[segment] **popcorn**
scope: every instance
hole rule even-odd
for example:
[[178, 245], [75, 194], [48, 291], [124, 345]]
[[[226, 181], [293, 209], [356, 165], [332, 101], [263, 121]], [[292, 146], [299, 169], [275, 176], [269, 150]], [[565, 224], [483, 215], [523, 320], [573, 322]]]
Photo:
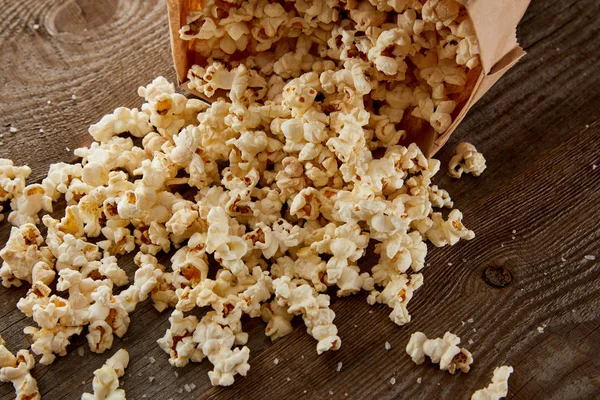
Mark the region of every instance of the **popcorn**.
[[[36, 226], [32, 224], [28, 223], [18, 227], [13, 227], [6, 245], [0, 252], [0, 256], [4, 261], [0, 270], [0, 274], [3, 286], [8, 287], [13, 286], [20, 286], [22, 280], [32, 283], [32, 275], [34, 267], [39, 263], [45, 263], [49, 268], [53, 263], [53, 257], [47, 247], [41, 247], [44, 240]], [[45, 269], [44, 265], [37, 268]]]
[[514, 371], [512, 367], [507, 366], [496, 367], [493, 373], [492, 381], [486, 388], [478, 390], [471, 395], [471, 400], [498, 400], [507, 396], [508, 394], [508, 381], [510, 374]]
[[37, 383], [30, 373], [30, 371], [34, 366], [35, 362], [34, 358], [28, 350], [18, 350], [16, 357], [11, 353], [1, 343], [0, 348], [0, 381], [5, 382], [11, 382], [15, 390], [16, 400], [37, 400], [41, 399], [41, 395], [38, 390]]
[[[1, 255], [5, 260], [0, 272], [5, 287], [27, 281], [33, 285], [17, 307], [38, 324], [24, 329], [32, 338], [31, 349], [46, 365], [65, 353], [71, 337], [87, 328], [87, 339], [92, 352], [103, 353], [128, 330], [130, 313], [149, 296], [160, 313], [171, 307], [170, 327], [158, 343], [178, 367], [207, 358], [213, 366], [208, 375], [213, 385], [229, 386], [249, 371], [248, 334], [242, 330], [242, 316], [260, 317], [267, 323], [265, 334], [274, 341], [292, 332], [292, 318], [300, 314], [309, 334], [317, 340], [317, 354], [342, 346], [327, 293], [332, 289], [341, 297], [367, 290], [369, 304], [383, 303], [392, 308], [390, 318], [399, 325], [409, 322], [408, 302], [422, 284], [428, 240], [438, 247], [475, 237], [463, 224], [461, 211], [451, 210], [447, 220], [432, 209], [453, 206], [449, 193], [431, 183], [441, 164], [425, 157], [416, 144], [398, 145], [413, 132], [401, 129], [419, 118], [441, 134], [452, 124], [456, 94], [466, 86], [467, 71], [477, 66], [479, 50], [475, 33], [461, 5], [451, 0], [429, 0], [425, 2], [324, 2], [298, 1], [292, 4], [260, 1], [228, 2], [207, 0], [201, 11], [192, 9], [179, 33], [206, 64], [192, 66], [188, 72], [189, 88], [215, 100], [210, 104], [176, 93], [175, 86], [160, 76], [137, 92], [145, 101], [139, 108], [118, 108], [88, 129], [96, 142], [75, 151], [79, 164], [53, 164], [41, 185], [25, 185], [29, 169], [0, 159], [0, 199], [12, 201], [11, 223], [17, 225]], [[446, 370], [467, 369], [472, 359], [453, 337], [429, 341], [426, 337], [411, 350], [419, 360], [427, 354]], [[94, 375], [94, 393], [84, 398], [124, 398], [117, 381], [127, 363], [121, 359], [119, 368], [109, 362]], [[41, 217], [48, 231], [44, 240], [35, 226], [40, 210], [50, 211], [63, 194], [67, 204], [63, 218]], [[362, 270], [358, 265], [372, 238], [375, 242], [376, 266]], [[119, 265], [119, 257], [136, 250], [133, 282]], [[160, 265], [155, 256], [175, 246], [169, 265]], [[201, 319], [183, 314], [198, 307], [212, 308]], [[475, 171], [473, 154], [460, 159], [463, 170]], [[57, 273], [56, 294], [49, 290]]]
[[172, 366], [182, 367], [186, 365], [190, 362], [200, 362], [206, 356], [198, 347], [192, 336], [198, 325], [198, 319], [194, 316], [183, 317], [183, 313], [178, 310], [174, 310], [169, 319], [171, 325], [163, 337], [157, 341], [161, 348], [170, 355], [169, 362]]
[[448, 168], [448, 174], [454, 178], [460, 178], [463, 173], [470, 173], [475, 176], [479, 176], [486, 168], [486, 161], [482, 154], [478, 152], [472, 144], [465, 142], [460, 142], [456, 149], [456, 154], [450, 161]]
[[441, 213], [433, 213], [431, 217], [433, 224], [426, 232], [427, 239], [433, 243], [436, 247], [442, 247], [448, 244], [453, 245], [461, 239], [470, 240], [476, 236], [473, 231], [467, 229], [462, 223], [462, 213], [457, 210], [452, 210], [448, 216], [446, 221], [443, 220]]
[[90, 126], [89, 133], [96, 141], [106, 143], [115, 135], [127, 132], [136, 137], [143, 137], [153, 130], [146, 113], [140, 113], [138, 109], [130, 109], [123, 107], [119, 107], [111, 114], [106, 115], [97, 123]]
[[414, 332], [411, 336], [406, 348], [407, 353], [411, 356], [413, 362], [418, 365], [422, 364], [425, 360], [425, 356], [430, 356], [432, 363], [439, 363], [441, 370], [446, 370], [452, 374], [459, 369], [466, 374], [470, 369], [470, 364], [474, 361], [471, 354], [467, 349], [457, 347], [461, 339], [447, 331], [442, 338], [428, 339], [422, 332]]
[[129, 362], [129, 355], [126, 349], [119, 349], [113, 356], [109, 358], [101, 368], [94, 371], [93, 388], [93, 394], [85, 393], [82, 396], [82, 400], [125, 399], [125, 391], [118, 388], [119, 384], [119, 378], [123, 376]]

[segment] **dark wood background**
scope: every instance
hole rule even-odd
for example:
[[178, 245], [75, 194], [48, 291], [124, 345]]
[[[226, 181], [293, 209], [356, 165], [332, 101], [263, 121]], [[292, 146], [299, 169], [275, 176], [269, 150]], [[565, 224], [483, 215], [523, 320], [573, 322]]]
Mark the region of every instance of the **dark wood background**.
[[[600, 170], [592, 167], [600, 162], [600, 22], [600, 3], [596, 0], [533, 1], [518, 29], [519, 42], [529, 53], [473, 109], [438, 156], [445, 166], [461, 139], [474, 143], [487, 159], [488, 168], [480, 179], [468, 176], [457, 181], [441, 174], [437, 182], [448, 190], [465, 216], [465, 224], [477, 233], [476, 239], [450, 248], [430, 250], [424, 284], [410, 304], [413, 322], [400, 328], [388, 319], [389, 308], [382, 306], [368, 307], [364, 296], [343, 299], [332, 305], [343, 342], [342, 350], [317, 356], [314, 341], [301, 326], [273, 346], [263, 333], [264, 325], [259, 321], [249, 322], [251, 355], [249, 375], [228, 388], [211, 388], [207, 375], [208, 361], [178, 369], [168, 366], [167, 356], [155, 342], [168, 327], [168, 312], [160, 314], [147, 302], [134, 311], [129, 332], [105, 355], [90, 354], [84, 337], [75, 339], [69, 354], [48, 367], [37, 365], [33, 372], [45, 399], [75, 399], [91, 389], [92, 374], [117, 348], [126, 347], [132, 358], [123, 383], [129, 399], [178, 399], [182, 398], [223, 399], [281, 398], [340, 399], [468, 399], [473, 391], [488, 384], [494, 367], [505, 363], [516, 368], [510, 379], [509, 399], [600, 399]], [[92, 142], [86, 128], [118, 106], [140, 106], [136, 89], [159, 75], [175, 80], [170, 54], [165, 0], [0, 0], [0, 134], [0, 155], [33, 168], [30, 182], [40, 182], [52, 162], [76, 160], [69, 150]], [[448, 330], [459, 335], [476, 360], [470, 373], [452, 376], [430, 364], [415, 366], [403, 350], [411, 333], [418, 330], [434, 337]], [[21, 329], [31, 323], [14, 306], [27, 289], [0, 289], [0, 331], [13, 351], [28, 346]], [[515, 279], [504, 289], [491, 288], [482, 279], [482, 269], [491, 266], [508, 267]], [[11, 384], [1, 384], [0, 398], [14, 398]], [[0, 230], [0, 243], [5, 243], [9, 229], [5, 221]], [[185, 383], [197, 385], [191, 393], [181, 392]], [[584, 259], [589, 253], [599, 258], [595, 262]], [[14, 134], [8, 133], [10, 123], [19, 130]], [[383, 346], [387, 340], [393, 347], [387, 352]], [[336, 369], [338, 362], [344, 363], [340, 373]]]

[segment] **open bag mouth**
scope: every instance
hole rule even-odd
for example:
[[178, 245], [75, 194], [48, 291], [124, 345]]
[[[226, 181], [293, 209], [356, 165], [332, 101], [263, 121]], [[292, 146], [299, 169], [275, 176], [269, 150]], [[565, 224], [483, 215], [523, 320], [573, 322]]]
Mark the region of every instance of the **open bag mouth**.
[[[400, 24], [398, 18], [405, 18], [410, 4], [419, 6], [422, 2], [400, 2], [402, 8], [397, 12], [392, 6], [368, 7], [361, 5], [362, 9], [356, 12], [358, 2], [337, 3], [336, 13], [326, 12], [311, 2], [313, 8], [294, 7], [294, 2], [281, 2], [281, 21], [274, 17], [274, 26], [261, 27], [259, 18], [241, 18], [239, 10], [258, 2], [235, 2], [204, 0], [168, 0], [168, 7], [172, 54], [179, 84], [184, 89], [208, 101], [227, 96], [227, 90], [218, 90], [209, 96], [190, 83], [190, 70], [194, 65], [205, 69], [216, 61], [229, 70], [259, 55], [263, 58], [271, 51], [278, 60], [285, 52], [280, 51], [283, 43], [290, 42], [289, 51], [297, 50], [297, 37], [305, 33], [313, 39], [313, 44], [307, 52], [308, 57], [313, 56], [316, 61], [333, 61], [339, 64], [353, 58], [362, 59], [368, 66], [365, 70], [367, 79], [386, 85], [387, 91], [405, 83], [412, 91], [419, 85], [423, 86], [433, 101], [434, 112], [441, 101], [452, 101], [451, 113], [442, 112], [443, 116], [425, 117], [419, 109], [431, 108], [432, 104], [420, 105], [418, 99], [404, 106], [402, 120], [393, 124], [395, 129], [405, 131], [398, 143], [404, 145], [416, 142], [427, 157], [431, 157], [443, 146], [471, 107], [525, 54], [516, 41], [516, 27], [529, 4], [529, 0], [493, 1], [465, 1], [463, 5], [453, 0], [434, 2], [438, 5], [425, 12], [432, 19], [440, 15], [449, 19], [436, 23], [438, 55], [444, 52], [454, 54], [451, 64], [447, 54], [441, 55], [437, 64], [440, 70], [460, 68], [464, 83], [456, 85], [451, 80], [442, 82], [444, 88], [440, 89], [434, 73], [424, 80], [422, 68], [415, 65], [415, 57], [431, 56], [435, 48], [418, 48], [416, 54], [400, 55], [377, 51], [371, 56], [355, 47], [347, 53], [344, 60], [331, 55], [319, 56], [318, 42], [341, 43], [340, 37], [334, 38], [332, 31], [321, 30], [314, 35], [314, 27], [324, 26], [328, 29], [342, 25], [345, 30], [354, 30], [361, 36], [378, 35], [372, 31], [389, 31]], [[382, 54], [407, 65], [404, 79], [382, 73], [376, 66], [376, 57]], [[388, 105], [380, 88], [375, 88], [364, 98], [371, 98], [375, 109]], [[234, 51], [223, 52], [219, 47], [222, 42]], [[286, 81], [308, 71], [300, 69], [296, 76], [287, 76]], [[258, 72], [266, 77], [278, 75], [272, 71], [266, 74]], [[217, 31], [218, 38], [211, 36], [211, 30]], [[232, 47], [233, 38], [238, 42], [238, 47]], [[240, 36], [244, 43], [239, 46]], [[232, 29], [231, 23], [239, 25]], [[278, 15], [276, 10], [269, 15]]]

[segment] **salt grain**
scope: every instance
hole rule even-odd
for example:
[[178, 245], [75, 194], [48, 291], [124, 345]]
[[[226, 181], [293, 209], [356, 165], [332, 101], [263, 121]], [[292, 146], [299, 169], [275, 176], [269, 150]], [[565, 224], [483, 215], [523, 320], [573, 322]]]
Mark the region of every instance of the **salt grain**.
[[583, 257], [587, 260], [593, 261], [596, 260], [596, 256], [592, 255], [586, 255]]
[[51, 100], [49, 100], [48, 99], [47, 104], [51, 104]]
[[333, 395], [334, 393], [331, 389], [329, 392], [329, 395]]
[[474, 327], [473, 330], [473, 332], [476, 332], [477, 331]]
[[515, 240], [516, 238], [516, 236], [511, 236], [512, 240]]
[[290, 379], [292, 378], [288, 377], [286, 379], [288, 382], [292, 380]]
[[34, 30], [38, 30], [40, 27], [40, 25], [38, 24], [33, 24], [32, 27]]
[[147, 379], [149, 379], [149, 382], [153, 382], [155, 379], [155, 377], [151, 376]]
[[391, 345], [390, 343], [386, 341], [385, 344], [385, 349], [389, 351], [391, 349]]
[[393, 376], [390, 380], [390, 384], [393, 385], [395, 385], [396, 381], [396, 380]]
[[340, 372], [342, 368], [343, 364], [341, 361], [337, 364], [337, 369], [336, 367], [337, 372]]
[[138, 374], [138, 376], [142, 376], [142, 372], [138, 372], [137, 376]]
[[44, 132], [43, 128], [39, 128], [39, 133], [44, 133]]
[[149, 357], [148, 359], [150, 363], [155, 363], [156, 359], [153, 357]]
[[179, 393], [183, 393], [183, 389], [182, 388], [178, 388], [177, 391]]
[[77, 98], [78, 97], [74, 94], [71, 96], [72, 100], [76, 100]]
[[468, 342], [471, 346], [474, 342], [472, 339], [469, 339]]
[[190, 385], [191, 390], [194, 390], [196, 387], [197, 386], [193, 383], [191, 384]]
[[279, 363], [278, 357], [277, 359], [276, 357], [273, 361], [274, 365], [278, 365]]
[[65, 147], [65, 151], [68, 152], [70, 152], [70, 148], [69, 147]]
[[84, 349], [83, 347], [79, 347], [77, 350], [78, 355], [81, 357], [85, 356], [84, 355]]
[[453, 264], [450, 262], [448, 262], [448, 266], [452, 266]]
[[422, 383], [422, 379], [420, 376], [417, 380], [417, 383], [420, 384]]
[[19, 130], [15, 127], [11, 126], [10, 125], [9, 132], [14, 133], [15, 133]]
[[515, 234], [518, 232], [516, 230], [512, 230], [512, 233]]
[[192, 391], [192, 390], [189, 384], [185, 384], [184, 386], [184, 390], [189, 393]]
[[595, 164], [593, 164], [592, 169], [595, 170], [597, 169], [597, 165]]
[[474, 321], [474, 319], [472, 318], [470, 318], [466, 321], [469, 323], [473, 323]]
[[375, 312], [373, 310], [369, 310], [369, 314], [373, 314]]
[[540, 333], [544, 333], [544, 327], [540, 326], [538, 328], [537, 326], [537, 331]]
[[174, 374], [177, 379], [179, 376], [178, 372], [176, 371], [175, 370]]
[[566, 262], [567, 261], [564, 256], [561, 256], [561, 260], [562, 262]]

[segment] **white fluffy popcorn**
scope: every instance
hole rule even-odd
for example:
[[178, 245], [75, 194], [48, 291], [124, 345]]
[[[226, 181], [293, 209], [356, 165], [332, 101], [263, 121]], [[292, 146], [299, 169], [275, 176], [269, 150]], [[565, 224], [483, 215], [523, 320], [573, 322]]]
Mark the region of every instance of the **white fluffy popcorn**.
[[0, 381], [5, 382], [11, 382], [15, 390], [15, 400], [40, 400], [41, 396], [35, 378], [31, 375], [30, 370], [35, 366], [35, 360], [28, 350], [19, 350], [15, 356], [11, 352], [7, 350], [3, 342], [0, 346]]
[[452, 374], [458, 369], [466, 374], [470, 369], [470, 365], [473, 361], [472, 355], [468, 350], [458, 347], [460, 343], [460, 338], [450, 332], [446, 332], [442, 338], [429, 339], [421, 332], [414, 332], [411, 336], [406, 348], [407, 353], [411, 356], [413, 362], [418, 365], [422, 364], [425, 360], [425, 356], [429, 356], [433, 363], [439, 364], [441, 370], [446, 370]]
[[[24, 329], [32, 341], [31, 349], [45, 365], [64, 355], [72, 337], [86, 329], [91, 351], [101, 353], [111, 348], [126, 333], [135, 306], [150, 298], [158, 311], [170, 310], [170, 327], [158, 343], [175, 367], [207, 359], [212, 365], [209, 375], [212, 384], [226, 386], [249, 371], [248, 334], [242, 330], [243, 315], [266, 321], [265, 334], [275, 341], [292, 332], [294, 317], [299, 315], [316, 342], [317, 354], [341, 348], [343, 333], [336, 328], [329, 290], [341, 297], [367, 291], [369, 304], [383, 303], [391, 307], [390, 319], [400, 326], [411, 321], [408, 303], [422, 284], [428, 240], [439, 247], [474, 238], [474, 233], [463, 225], [461, 211], [451, 210], [446, 220], [434, 209], [454, 206], [447, 192], [431, 183], [441, 164], [425, 157], [416, 144], [401, 145], [410, 133], [401, 128], [409, 117], [441, 133], [449, 127], [458, 105], [451, 99], [466, 86], [466, 72], [477, 65], [479, 51], [474, 31], [461, 7], [452, 0], [377, 4], [352, 2], [304, 2], [263, 4], [256, 0], [235, 3], [207, 1], [202, 11], [192, 10], [180, 32], [194, 51], [204, 56], [207, 65], [193, 65], [189, 72], [189, 87], [215, 100], [210, 104], [178, 94], [174, 86], [161, 76], [137, 91], [144, 101], [140, 108], [118, 108], [88, 129], [95, 142], [74, 152], [81, 162], [53, 164], [41, 184], [25, 185], [30, 170], [0, 159], [0, 200], [11, 200], [13, 232], [1, 255], [4, 260], [0, 273], [4, 286], [33, 284], [17, 307], [37, 324]], [[468, 369], [471, 354], [458, 348], [456, 339], [446, 336], [438, 341], [425, 339], [412, 350], [418, 360], [428, 354], [444, 370]], [[105, 365], [95, 377], [93, 398], [119, 398], [118, 373]], [[44, 239], [37, 228], [41, 211], [52, 211], [63, 197], [66, 204], [63, 218], [45, 215], [40, 218], [48, 230]], [[372, 239], [375, 244], [376, 265], [366, 268], [362, 263]], [[135, 271], [125, 271], [120, 257], [134, 252]], [[463, 170], [476, 171], [477, 157], [465, 154]], [[201, 319], [183, 313], [194, 312], [196, 308], [211, 308]], [[159, 264], [157, 257], [173, 250], [169, 263]]]
[[482, 153], [479, 153], [472, 144], [465, 142], [458, 143], [456, 150], [456, 155], [453, 156], [448, 165], [448, 174], [457, 179], [461, 177], [463, 173], [470, 173], [476, 177], [481, 175], [486, 168], [486, 161]]
[[493, 373], [492, 381], [486, 388], [478, 390], [471, 395], [471, 400], [498, 400], [507, 396], [508, 394], [508, 381], [509, 377], [514, 370], [511, 366], [496, 367]]
[[93, 393], [84, 393], [81, 398], [84, 400], [126, 400], [125, 391], [119, 388], [119, 378], [123, 376], [129, 362], [129, 355], [126, 349], [120, 349], [112, 357], [111, 356], [101, 368], [94, 371], [94, 378], [92, 383], [93, 387]]

